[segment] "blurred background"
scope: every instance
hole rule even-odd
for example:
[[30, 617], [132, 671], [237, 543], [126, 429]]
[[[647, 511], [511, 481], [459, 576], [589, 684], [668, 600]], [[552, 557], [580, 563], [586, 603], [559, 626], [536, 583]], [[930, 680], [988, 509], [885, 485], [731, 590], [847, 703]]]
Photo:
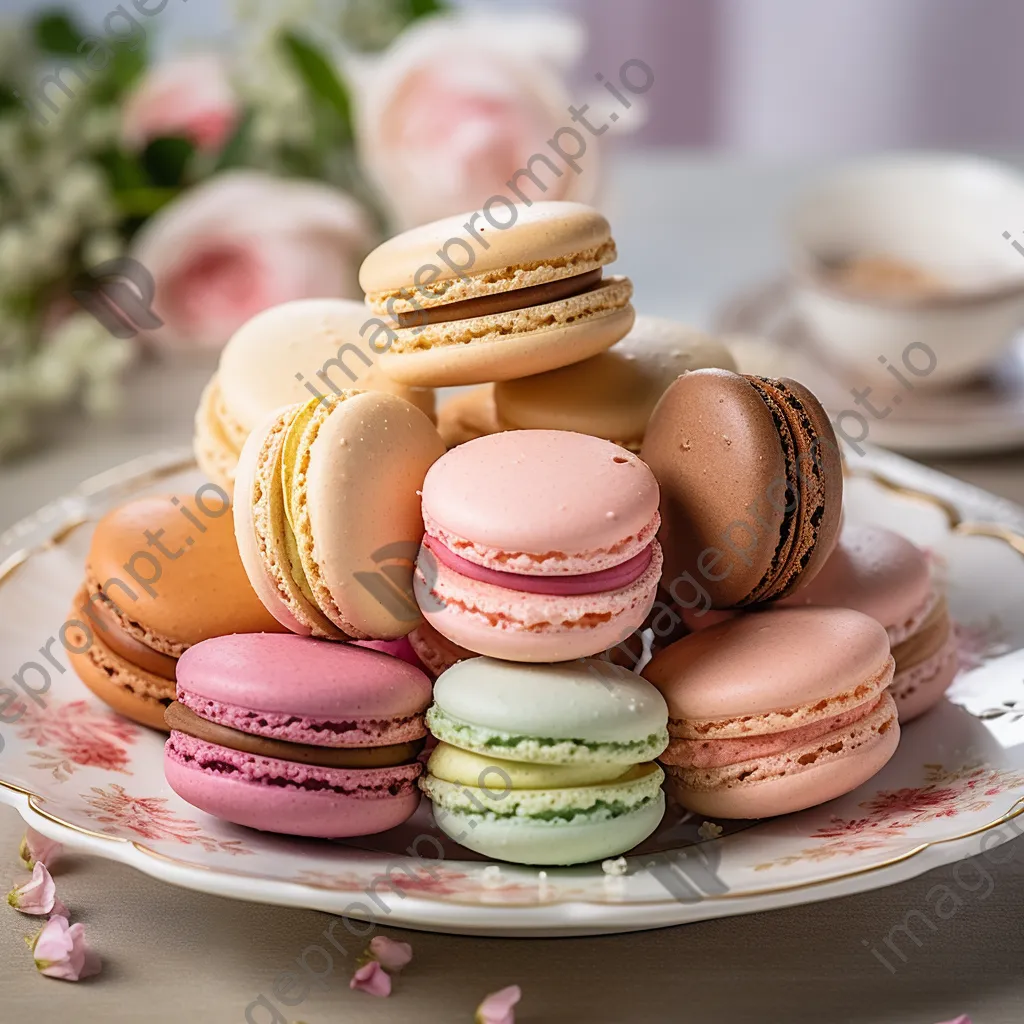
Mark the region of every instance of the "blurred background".
[[[533, 195], [594, 202], [611, 218], [621, 255], [616, 269], [634, 278], [637, 308], [729, 333], [747, 369], [778, 372], [795, 355], [838, 414], [859, 371], [808, 336], [793, 267], [792, 209], [853, 157], [899, 150], [936, 150], [996, 156], [1008, 166], [987, 165], [987, 205], [973, 221], [979, 265], [1001, 265], [994, 287], [1004, 298], [1020, 286], [1010, 244], [1024, 233], [1024, 190], [1013, 169], [1024, 141], [1024, 4], [1014, 0], [351, 0], [79, 0], [56, 6], [31, 0], [0, 0], [0, 478], [5, 482], [0, 527], [99, 470], [159, 446], [188, 443], [197, 396], [230, 333], [260, 309], [293, 298], [332, 295], [360, 298], [356, 272], [364, 254], [390, 232], [479, 206], [562, 129], [583, 130], [571, 110], [621, 114], [599, 138], [589, 136], [580, 174], [564, 173]], [[987, 466], [1019, 476], [1018, 463], [980, 458], [1024, 444], [1024, 363], [1014, 342], [1018, 319], [970, 366], [872, 432], [872, 440], [918, 456], [966, 459], [965, 475], [992, 484]], [[950, 163], [927, 188], [937, 221], [976, 186], [970, 166]], [[96, 298], [97, 272], [128, 257], [147, 279], [127, 273], [118, 304]], [[886, 258], [905, 282], [908, 257], [895, 239], [867, 255]], [[654, 84], [630, 91], [622, 75], [643, 77], [647, 68]]]

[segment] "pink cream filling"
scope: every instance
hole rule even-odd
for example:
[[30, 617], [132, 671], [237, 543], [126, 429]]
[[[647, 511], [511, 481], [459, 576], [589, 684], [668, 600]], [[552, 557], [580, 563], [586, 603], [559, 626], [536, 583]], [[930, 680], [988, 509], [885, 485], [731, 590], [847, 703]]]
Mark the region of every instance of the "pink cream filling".
[[799, 748], [835, 731], [849, 727], [869, 715], [882, 699], [881, 695], [874, 700], [831, 717], [780, 733], [704, 740], [673, 738], [661, 761], [694, 768], [720, 768], [782, 753]]
[[436, 538], [426, 535], [422, 544], [444, 565], [459, 574], [475, 581], [515, 591], [554, 596], [575, 596], [595, 594], [627, 587], [641, 577], [649, 566], [653, 557], [652, 543], [622, 564], [600, 571], [569, 576], [548, 576], [523, 574], [491, 569], [477, 564], [457, 554]]

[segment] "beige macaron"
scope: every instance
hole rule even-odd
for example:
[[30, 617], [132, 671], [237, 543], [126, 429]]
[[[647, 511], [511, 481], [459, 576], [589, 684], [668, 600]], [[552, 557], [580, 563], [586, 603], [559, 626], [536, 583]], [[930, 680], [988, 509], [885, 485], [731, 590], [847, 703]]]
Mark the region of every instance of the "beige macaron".
[[495, 405], [493, 384], [484, 384], [457, 394], [439, 407], [437, 415], [437, 428], [447, 447], [451, 448], [474, 439], [498, 432], [502, 429], [498, 422]]
[[640, 449], [650, 416], [662, 394], [679, 375], [694, 369], [712, 367], [734, 370], [732, 355], [718, 339], [671, 320], [639, 315], [631, 332], [610, 349], [583, 362], [525, 378], [497, 383], [493, 391], [499, 429], [556, 429], [588, 434], [610, 440], [636, 452]]
[[603, 268], [617, 257], [608, 221], [589, 206], [565, 202], [538, 202], [529, 206], [508, 204], [446, 219], [408, 231], [385, 242], [365, 259], [359, 277], [371, 308], [388, 326], [390, 344], [381, 358], [381, 368], [394, 379], [409, 385], [430, 386], [477, 384], [540, 373], [589, 358], [623, 338], [633, 324], [632, 283], [625, 277], [603, 277]]
[[239, 329], [223, 348], [218, 369], [204, 391], [195, 417], [194, 450], [199, 466], [211, 479], [229, 489], [233, 485], [239, 454], [250, 432], [270, 411], [324, 394], [330, 396], [348, 388], [396, 394], [433, 417], [434, 395], [431, 389], [411, 388], [393, 381], [380, 370], [379, 357], [360, 332], [372, 317], [362, 303], [341, 299], [310, 299], [288, 302], [257, 314]]

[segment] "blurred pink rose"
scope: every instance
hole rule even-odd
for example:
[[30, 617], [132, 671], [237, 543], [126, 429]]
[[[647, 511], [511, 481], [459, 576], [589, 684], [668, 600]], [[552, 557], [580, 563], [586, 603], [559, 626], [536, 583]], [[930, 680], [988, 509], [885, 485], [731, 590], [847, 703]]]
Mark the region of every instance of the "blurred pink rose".
[[140, 149], [155, 137], [180, 136], [190, 139], [201, 151], [219, 151], [233, 132], [239, 113], [239, 107], [222, 61], [213, 54], [198, 54], [174, 59], [155, 65], [143, 78], [127, 99], [122, 116], [122, 138], [128, 147]]
[[[573, 125], [568, 109], [573, 103], [562, 76], [579, 58], [584, 43], [577, 23], [560, 15], [454, 15], [418, 21], [375, 63], [352, 69], [356, 87], [358, 140], [363, 163], [389, 201], [399, 226], [404, 228], [479, 207], [496, 193], [520, 201], [506, 183], [534, 154], [545, 153], [562, 176], [541, 164], [534, 165], [546, 191], [523, 176], [519, 184], [528, 199], [591, 200], [598, 186], [597, 141], [583, 132], [588, 147], [577, 174], [547, 144], [559, 128]], [[574, 142], [566, 139], [565, 146], [572, 153]]]
[[345, 193], [320, 183], [280, 179], [253, 170], [223, 173], [183, 195], [152, 218], [137, 235], [130, 254], [152, 274], [155, 287], [154, 312], [165, 324], [149, 336], [160, 347], [221, 346], [240, 325], [262, 310], [295, 298], [362, 298], [357, 279], [358, 265], [376, 240], [365, 210]]

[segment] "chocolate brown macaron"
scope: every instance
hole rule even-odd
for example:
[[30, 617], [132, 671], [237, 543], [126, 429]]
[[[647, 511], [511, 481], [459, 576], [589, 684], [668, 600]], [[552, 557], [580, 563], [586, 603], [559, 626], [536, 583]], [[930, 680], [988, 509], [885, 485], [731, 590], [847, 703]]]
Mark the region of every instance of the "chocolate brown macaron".
[[788, 379], [778, 380], [706, 368], [682, 375], [667, 389], [652, 416], [640, 454], [660, 483], [662, 527], [658, 535], [665, 555], [662, 584], [680, 607], [697, 609], [740, 607], [788, 596], [815, 576], [835, 544], [841, 520], [843, 483], [840, 451], [828, 417], [818, 400], [803, 385]]
[[116, 711], [140, 723], [165, 731], [164, 710], [175, 698], [175, 668], [178, 657], [190, 646], [213, 637], [235, 633], [284, 631], [256, 597], [249, 584], [236, 547], [230, 506], [222, 490], [206, 484], [196, 495], [171, 495], [142, 498], [110, 511], [96, 525], [87, 559], [86, 576], [69, 613], [69, 661], [87, 687]]

